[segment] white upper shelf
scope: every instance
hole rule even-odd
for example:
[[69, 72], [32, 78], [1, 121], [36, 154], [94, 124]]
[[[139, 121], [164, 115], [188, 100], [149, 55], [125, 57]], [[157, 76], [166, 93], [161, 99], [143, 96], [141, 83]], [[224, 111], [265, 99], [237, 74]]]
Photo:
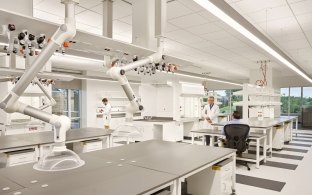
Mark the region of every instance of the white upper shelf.
[[[280, 97], [281, 95], [282, 94], [274, 93], [264, 93], [256, 92], [258, 93], [252, 92], [247, 94], [250, 96], [260, 96], [275, 97]], [[241, 89], [240, 91], [234, 92], [233, 95], [240, 96], [244, 95], [243, 94], [243, 92]]]
[[[125, 52], [129, 52], [129, 54], [141, 55], [144, 56], [149, 55], [155, 52], [142, 47], [114, 40], [106, 37], [88, 33], [78, 30], [74, 40], [78, 43], [72, 44], [71, 49], [76, 49], [91, 53], [95, 52], [99, 54], [104, 53], [106, 48], [110, 48], [115, 50], [119, 50]], [[51, 37], [56, 30], [60, 26], [50, 22], [27, 16], [7, 11], [7, 10], [0, 9], [0, 24], [2, 25], [11, 24], [15, 24], [16, 28], [16, 33], [26, 29], [31, 33], [35, 35], [38, 35], [42, 33], [46, 34], [46, 37]]]
[[[255, 101], [249, 101], [246, 103], [248, 107], [249, 106], [265, 106], [263, 107], [272, 106], [279, 106], [283, 104], [280, 102], [271, 102]], [[241, 101], [233, 103], [234, 106], [243, 106], [245, 105], [245, 102], [244, 101]]]
[[[92, 34], [79, 30], [78, 29], [74, 40], [76, 43], [71, 45], [66, 51], [67, 54], [75, 55], [83, 57], [94, 58], [94, 59], [103, 60], [104, 54], [108, 55], [108, 52], [104, 50], [108, 48], [114, 51], [120, 51], [124, 53], [127, 53], [132, 56], [133, 55], [142, 56], [142, 57], [150, 55], [156, 52], [152, 50], [139, 46], [132, 44], [127, 43], [109, 38], [103, 36]], [[6, 10], [0, 9], [0, 25], [15, 24], [16, 28], [15, 34], [22, 31], [22, 30], [27, 29], [31, 34], [38, 35], [44, 33], [49, 39], [60, 25], [53, 23], [36, 18], [23, 15], [12, 12]], [[166, 55], [165, 61], [169, 63], [173, 63], [181, 65], [182, 67], [187, 66], [193, 65], [193, 63], [183, 59], [168, 55]], [[3, 36], [0, 36], [0, 42], [7, 42], [7, 38]]]

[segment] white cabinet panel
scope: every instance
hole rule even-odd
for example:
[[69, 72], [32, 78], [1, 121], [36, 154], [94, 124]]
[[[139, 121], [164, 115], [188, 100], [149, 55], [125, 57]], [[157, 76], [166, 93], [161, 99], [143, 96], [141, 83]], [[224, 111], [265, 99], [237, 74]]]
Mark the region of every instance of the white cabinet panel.
[[160, 117], [172, 117], [173, 115], [173, 91], [172, 87], [159, 87], [157, 91], [157, 116]]
[[157, 88], [150, 85], [141, 85], [139, 89], [139, 94], [141, 98], [141, 102], [144, 107], [144, 108], [142, 112], [142, 116], [156, 116], [157, 114]]
[[164, 123], [163, 126], [163, 136], [162, 136], [164, 141], [174, 141], [174, 142], [178, 141], [182, 141], [183, 139], [184, 134], [183, 123], [177, 123], [174, 122], [170, 123]]

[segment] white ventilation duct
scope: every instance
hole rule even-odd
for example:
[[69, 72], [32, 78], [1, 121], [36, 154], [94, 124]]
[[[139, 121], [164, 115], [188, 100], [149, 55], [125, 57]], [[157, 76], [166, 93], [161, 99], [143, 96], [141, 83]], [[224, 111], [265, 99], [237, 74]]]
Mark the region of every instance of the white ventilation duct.
[[103, 62], [99, 60], [86, 59], [82, 58], [67, 56], [69, 55], [64, 56], [60, 55], [55, 55], [51, 57], [51, 63], [53, 68], [64, 69], [70, 70], [91, 71], [89, 70], [96, 71], [101, 71], [105, 72], [106, 70], [106, 68], [104, 66], [104, 62]]
[[[81, 57], [72, 56], [68, 55], [56, 54], [50, 58], [52, 65], [53, 68], [66, 69], [70, 70], [91, 71], [89, 70], [96, 71], [101, 71], [105, 72], [107, 70], [104, 66], [104, 61], [99, 60], [95, 60]], [[6, 55], [6, 50], [4, 49], [5, 45], [0, 45], [0, 52], [4, 55]]]

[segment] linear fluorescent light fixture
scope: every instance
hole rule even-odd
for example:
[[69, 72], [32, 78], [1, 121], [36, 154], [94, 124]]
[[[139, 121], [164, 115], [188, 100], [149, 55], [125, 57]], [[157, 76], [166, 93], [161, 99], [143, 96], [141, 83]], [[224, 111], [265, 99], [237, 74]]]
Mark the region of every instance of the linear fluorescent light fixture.
[[226, 84], [234, 85], [242, 87], [243, 85], [244, 84], [236, 83], [232, 82], [218, 79], [212, 78], [201, 76], [192, 75], [181, 73], [177, 73], [179, 72], [173, 74], [175, 75], [185, 77], [196, 79], [205, 80], [221, 83]]
[[65, 57], [69, 57], [83, 60], [88, 60], [96, 62], [103, 63], [104, 65], [104, 60], [100, 60], [92, 58], [78, 56], [76, 55], [67, 54], [63, 54], [55, 52], [54, 55], [59, 56]]
[[[83, 80], [87, 80], [98, 81], [103, 82], [118, 83], [118, 81], [114, 80], [109, 79], [111, 78], [107, 78], [96, 76], [92, 76], [82, 75], [78, 75], [74, 76], [73, 74], [73, 78], [76, 79]], [[138, 81], [129, 81], [130, 84], [136, 85], [140, 85], [141, 83]]]
[[[221, 9], [217, 6], [214, 4], [226, 4], [230, 7], [227, 3], [222, 0], [194, 0], [195, 2], [204, 8], [236, 30], [253, 42], [266, 51], [285, 65], [308, 81], [312, 83], [312, 81], [311, 77], [302, 70], [296, 65], [288, 60], [284, 57], [278, 52], [272, 48], [258, 37], [251, 32], [231, 17]], [[227, 10], [228, 12], [228, 8], [227, 6]]]

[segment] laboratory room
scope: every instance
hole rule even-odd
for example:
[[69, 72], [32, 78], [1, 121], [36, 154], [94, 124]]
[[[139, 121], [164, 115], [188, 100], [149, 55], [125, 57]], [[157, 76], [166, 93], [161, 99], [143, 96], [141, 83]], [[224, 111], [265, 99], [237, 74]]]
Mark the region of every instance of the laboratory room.
[[0, 0], [0, 195], [312, 195], [312, 62], [312, 0]]

